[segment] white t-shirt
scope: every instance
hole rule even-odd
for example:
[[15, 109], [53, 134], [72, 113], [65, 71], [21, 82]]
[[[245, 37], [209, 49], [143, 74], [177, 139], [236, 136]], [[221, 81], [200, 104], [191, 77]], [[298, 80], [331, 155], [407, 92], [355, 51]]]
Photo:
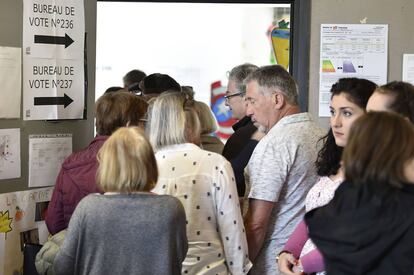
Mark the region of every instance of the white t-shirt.
[[251, 274], [280, 274], [275, 260], [277, 255], [282, 249], [295, 227], [303, 219], [305, 197], [311, 187], [317, 180], [316, 168], [314, 163], [317, 159], [318, 147], [318, 140], [327, 132], [313, 122], [308, 113], [301, 113], [283, 117], [266, 135], [257, 145], [247, 166], [247, 183], [250, 187], [249, 199], [253, 199], [274, 202], [274, 206], [272, 210], [264, 243], [254, 263]]
[[244, 226], [242, 218], [234, 176], [230, 163], [221, 155], [203, 150], [193, 144], [181, 144], [164, 148], [156, 153], [156, 157], [159, 170], [159, 178], [156, 186], [153, 191], [158, 194], [167, 194], [177, 197], [182, 203], [186, 212], [187, 222], [188, 253], [183, 263], [183, 274], [247, 274], [252, 265], [248, 257], [248, 250]]
[[334, 196], [335, 192], [339, 185], [343, 182], [343, 178], [339, 178], [334, 181], [328, 177], [325, 176], [320, 178], [318, 182], [311, 188], [306, 197], [305, 203], [306, 213], [312, 210], [315, 208], [323, 206], [330, 202]]

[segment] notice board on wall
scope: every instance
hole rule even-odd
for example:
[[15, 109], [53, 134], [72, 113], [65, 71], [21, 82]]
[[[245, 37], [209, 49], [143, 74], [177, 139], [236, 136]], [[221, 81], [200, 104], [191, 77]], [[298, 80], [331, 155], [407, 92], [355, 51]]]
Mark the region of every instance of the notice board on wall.
[[25, 243], [43, 244], [46, 241], [49, 234], [45, 222], [46, 209], [53, 193], [53, 186], [46, 188], [34, 189], [27, 191], [0, 194], [0, 275], [18, 274], [22, 274], [23, 260], [23, 249]]

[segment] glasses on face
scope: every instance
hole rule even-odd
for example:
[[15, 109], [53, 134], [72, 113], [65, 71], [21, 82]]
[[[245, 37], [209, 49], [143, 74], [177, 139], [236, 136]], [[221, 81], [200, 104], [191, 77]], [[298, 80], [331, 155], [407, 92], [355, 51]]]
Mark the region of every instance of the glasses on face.
[[[245, 92], [240, 92], [232, 94], [228, 95], [225, 95], [224, 97], [227, 102], [228, 102], [230, 98], [237, 96], [244, 96], [245, 94]], [[228, 93], [228, 92], [229, 91], [225, 92]]]

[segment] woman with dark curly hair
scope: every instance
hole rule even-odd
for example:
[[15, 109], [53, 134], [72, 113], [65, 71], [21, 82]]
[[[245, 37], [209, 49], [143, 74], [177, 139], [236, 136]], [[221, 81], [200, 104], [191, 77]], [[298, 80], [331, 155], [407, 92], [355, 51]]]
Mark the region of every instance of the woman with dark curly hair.
[[[366, 79], [350, 78], [341, 78], [331, 87], [331, 99], [330, 108], [331, 116], [330, 121], [331, 127], [326, 136], [321, 139], [323, 146], [319, 152], [316, 164], [317, 172], [320, 177], [319, 181], [313, 186], [306, 197], [305, 206], [307, 212], [313, 209], [327, 204], [333, 197], [336, 189], [343, 180], [344, 176], [341, 166], [341, 159], [343, 148], [346, 144], [351, 126], [355, 120], [361, 116], [366, 112], [365, 108], [370, 97], [376, 88], [376, 84]], [[290, 275], [292, 274], [311, 273], [324, 274], [324, 266], [323, 257], [308, 236], [307, 228], [303, 220], [295, 229], [278, 258], [278, 263], [281, 273]]]

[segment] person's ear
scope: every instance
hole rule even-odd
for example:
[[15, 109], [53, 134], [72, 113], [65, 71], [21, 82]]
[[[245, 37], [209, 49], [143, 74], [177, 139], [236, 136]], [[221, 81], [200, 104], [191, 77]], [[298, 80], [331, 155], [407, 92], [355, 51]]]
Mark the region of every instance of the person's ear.
[[284, 94], [282, 94], [278, 92], [277, 92], [273, 94], [272, 95], [272, 99], [274, 103], [276, 108], [279, 109], [281, 109], [285, 104], [285, 99], [283, 95]]

